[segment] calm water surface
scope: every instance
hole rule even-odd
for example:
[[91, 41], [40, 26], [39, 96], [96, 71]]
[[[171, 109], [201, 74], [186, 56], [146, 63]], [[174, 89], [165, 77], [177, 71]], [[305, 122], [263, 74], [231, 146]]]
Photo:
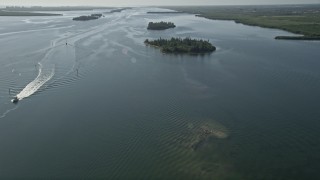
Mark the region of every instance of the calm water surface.
[[[118, 13], [108, 14], [99, 20], [84, 22], [75, 22], [70, 19], [75, 16], [89, 14], [93, 12], [65, 12], [64, 17], [0, 17], [0, 178], [73, 178], [148, 179], [153, 178], [174, 179], [319, 179], [320, 157], [320, 71], [320, 42], [276, 41], [273, 36], [290, 34], [283, 31], [246, 26], [229, 21], [214, 21], [185, 14], [169, 15], [146, 14], [147, 11], [160, 9], [135, 8]], [[144, 39], [168, 38], [173, 36], [209, 39], [218, 49], [214, 54], [201, 56], [175, 55], [166, 55], [151, 47], [146, 47], [143, 43]], [[161, 21], [173, 21], [178, 28], [162, 31], [147, 31], [146, 27], [149, 21]], [[17, 95], [21, 100], [16, 106], [9, 101]]]

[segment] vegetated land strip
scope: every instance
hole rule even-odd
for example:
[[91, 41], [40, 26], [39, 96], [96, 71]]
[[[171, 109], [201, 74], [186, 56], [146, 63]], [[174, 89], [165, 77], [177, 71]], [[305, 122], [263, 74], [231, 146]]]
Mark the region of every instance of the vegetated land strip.
[[149, 22], [147, 29], [150, 30], [164, 30], [172, 28], [175, 28], [176, 27], [174, 23], [170, 22], [166, 22], [162, 21], [160, 22]]
[[268, 6], [204, 6], [166, 7], [166, 8], [182, 12], [196, 14], [196, 16], [203, 17], [210, 19], [219, 20], [233, 20], [237, 23], [241, 23], [247, 25], [257, 26], [261, 27], [279, 29], [298, 34], [303, 36], [278, 36], [274, 39], [302, 40], [320, 40], [320, 4], [314, 4], [312, 5], [290, 5]]
[[158, 12], [156, 11], [151, 11], [146, 13], [151, 14], [182, 14], [186, 12], [171, 11], [162, 11], [164, 12], [160, 11]]
[[164, 39], [160, 38], [155, 40], [150, 40], [146, 39], [145, 42], [146, 45], [150, 45], [161, 49], [162, 52], [167, 53], [183, 54], [187, 53], [192, 54], [199, 54], [210, 53], [216, 50], [216, 47], [212, 45], [209, 41], [194, 39], [188, 38], [180, 39], [182, 38], [178, 38]]
[[18, 6], [7, 6], [7, 7], [0, 9], [0, 16], [60, 16], [63, 14], [49, 13], [45, 13], [35, 12], [38, 11], [82, 11], [98, 9], [111, 9], [111, 7], [96, 7], [76, 6], [68, 6], [50, 7], [34, 6], [30, 7]]
[[131, 7], [124, 7], [126, 8], [122, 8], [114, 9], [109, 12], [106, 13], [112, 13], [121, 12], [125, 10], [131, 9]]
[[73, 18], [74, 21], [84, 21], [95, 20], [100, 18], [104, 15], [100, 14], [92, 14], [88, 16], [81, 16]]
[[22, 12], [10, 11], [0, 10], [0, 16], [60, 16], [63, 14], [44, 13], [28, 12]]

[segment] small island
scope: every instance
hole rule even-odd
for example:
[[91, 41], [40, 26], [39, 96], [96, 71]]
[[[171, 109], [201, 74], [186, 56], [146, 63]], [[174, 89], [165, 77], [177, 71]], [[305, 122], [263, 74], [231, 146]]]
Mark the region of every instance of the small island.
[[182, 53], [199, 54], [210, 53], [216, 50], [216, 47], [212, 45], [209, 41], [193, 39], [189, 38], [185, 38], [183, 39], [179, 38], [163, 39], [162, 38], [155, 40], [151, 41], [147, 39], [143, 42], [147, 45], [149, 45], [160, 48], [162, 52], [167, 53], [174, 53], [178, 54]]
[[160, 21], [162, 22], [149, 22], [147, 29], [150, 30], [163, 30], [171, 28], [175, 28], [176, 26], [175, 27], [174, 23], [170, 22], [166, 22]]
[[98, 19], [102, 17], [104, 15], [100, 14], [92, 14], [88, 16], [81, 16], [73, 18], [74, 21], [85, 21]]
[[132, 9], [130, 7], [126, 7], [124, 8], [120, 8], [111, 10], [109, 13], [112, 13], [121, 12], [125, 10]]

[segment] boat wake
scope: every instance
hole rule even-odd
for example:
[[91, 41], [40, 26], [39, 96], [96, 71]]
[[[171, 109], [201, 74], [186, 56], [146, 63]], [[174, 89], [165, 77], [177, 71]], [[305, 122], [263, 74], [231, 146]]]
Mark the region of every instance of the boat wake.
[[41, 63], [39, 63], [39, 72], [37, 77], [31, 82], [16, 96], [18, 100], [21, 100], [30, 96], [36, 92], [41, 87], [54, 76], [55, 69], [53, 65], [53, 67], [49, 67], [45, 69], [43, 68]]
[[7, 117], [5, 116], [10, 113], [10, 112], [15, 110], [19, 107], [17, 106], [14, 107], [5, 111], [2, 115], [0, 113], [0, 119], [5, 118], [3, 117]]
[[[79, 31], [75, 32], [66, 31], [64, 34], [60, 34], [58, 38], [51, 41], [51, 46], [48, 48], [42, 49], [36, 52], [46, 51], [44, 55], [35, 67], [38, 68], [38, 74], [35, 79], [28, 83], [11, 101], [15, 104], [19, 101], [26, 98], [31, 96], [37, 92], [41, 92], [42, 88], [46, 89], [49, 88], [67, 84], [74, 80], [74, 79], [78, 78], [78, 71], [81, 60], [85, 59], [93, 54], [96, 54], [96, 51], [76, 45], [78, 41], [79, 42], [82, 40], [95, 35], [108, 29], [112, 26], [116, 26], [117, 23], [113, 24], [106, 24], [88, 28], [83, 29]], [[73, 77], [69, 78], [67, 77], [76, 70], [77, 77]], [[18, 33], [33, 32], [33, 30], [28, 31], [14, 32], [12, 34]], [[116, 17], [113, 21], [118, 22], [117, 20], [121, 19], [123, 17]], [[81, 57], [77, 57], [77, 52], [81, 54]], [[64, 28], [69, 28], [73, 26], [61, 27]], [[5, 35], [9, 35], [7, 34], [0, 34], [0, 36]], [[52, 78], [52, 82], [49, 84], [48, 83]], [[47, 30], [52, 30], [55, 28], [51, 28]], [[89, 52], [83, 55], [83, 52]], [[65, 83], [61, 80], [64, 79]], [[101, 40], [101, 37], [97, 38]]]

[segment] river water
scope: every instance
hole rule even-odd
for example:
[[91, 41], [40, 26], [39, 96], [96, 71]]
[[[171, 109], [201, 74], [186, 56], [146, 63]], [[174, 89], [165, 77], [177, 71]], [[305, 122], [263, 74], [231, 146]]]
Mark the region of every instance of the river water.
[[[165, 179], [319, 179], [320, 157], [320, 71], [320, 42], [273, 40], [276, 35], [291, 35], [284, 31], [247, 26], [228, 21], [213, 21], [187, 14], [147, 14], [148, 11], [166, 11], [158, 8], [134, 8], [117, 13], [106, 13], [104, 17], [98, 20], [83, 22], [72, 21], [72, 17], [94, 13], [91, 11], [63, 12], [65, 16], [55, 17], [0, 17], [0, 178], [74, 178], [145, 179], [156, 178]], [[167, 55], [152, 47], [144, 46], [143, 40], [160, 38], [187, 37], [208, 39], [217, 47], [217, 51], [211, 54], [199, 56], [183, 55]], [[149, 21], [173, 21], [178, 28], [162, 31], [148, 31], [146, 27]], [[9, 102], [15, 95], [21, 100], [16, 104]], [[97, 9], [95, 13], [105, 12]]]

